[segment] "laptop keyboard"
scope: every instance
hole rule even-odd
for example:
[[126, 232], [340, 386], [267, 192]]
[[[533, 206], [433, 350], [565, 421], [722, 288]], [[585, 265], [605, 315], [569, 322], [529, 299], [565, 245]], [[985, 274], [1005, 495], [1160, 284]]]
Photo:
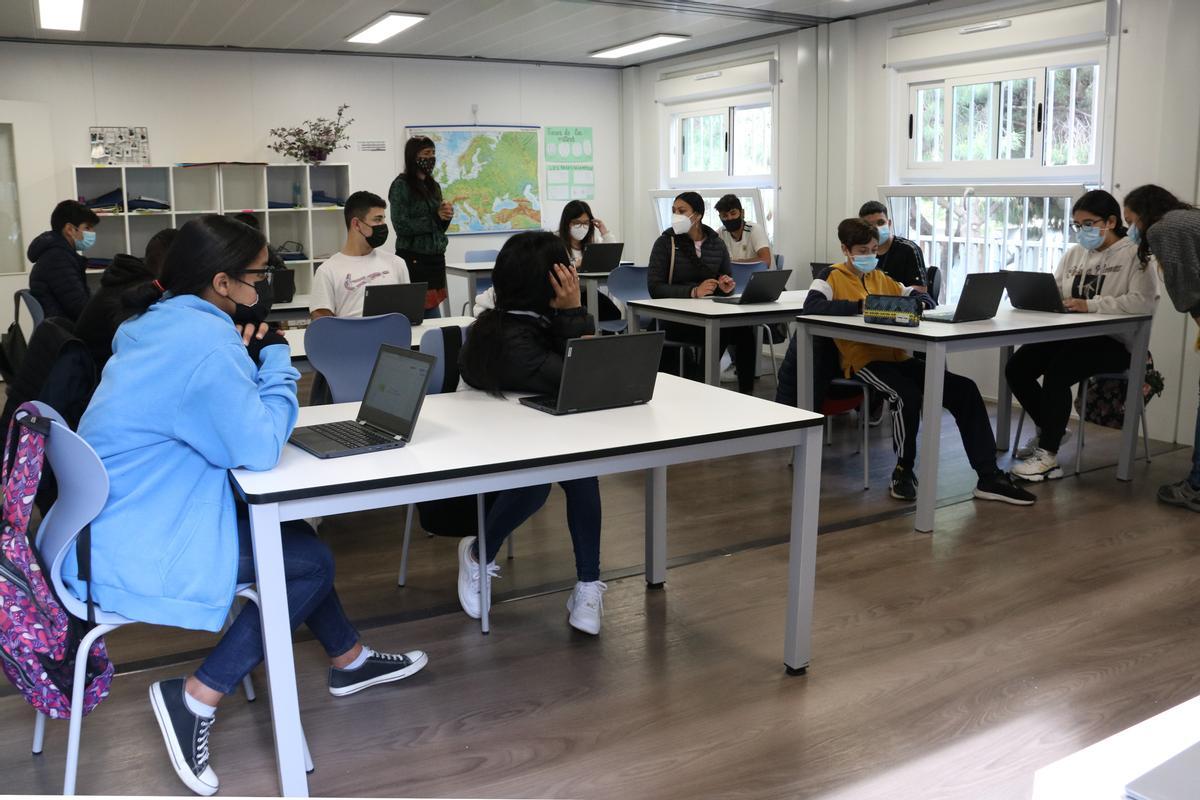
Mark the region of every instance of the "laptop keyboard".
[[339, 421], [341, 422], [328, 423], [311, 426], [310, 430], [320, 434], [348, 448], [359, 448], [392, 443], [396, 442], [394, 438], [383, 436], [363, 426], [351, 421]]

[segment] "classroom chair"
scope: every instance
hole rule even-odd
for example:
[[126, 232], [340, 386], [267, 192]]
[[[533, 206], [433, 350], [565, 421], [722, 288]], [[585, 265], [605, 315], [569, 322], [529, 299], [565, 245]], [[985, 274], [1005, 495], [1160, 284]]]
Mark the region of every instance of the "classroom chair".
[[305, 332], [305, 348], [307, 357], [314, 370], [322, 375], [328, 386], [334, 403], [357, 402], [363, 397], [381, 345], [388, 344], [406, 348], [411, 347], [411, 324], [403, 314], [393, 313], [378, 316], [358, 318], [326, 316], [312, 321]]
[[[32, 323], [32, 327], [36, 328], [45, 318], [44, 310], [42, 306], [29, 289], [21, 289], [14, 293], [14, 303], [18, 310], [21, 305], [24, 305]], [[14, 319], [19, 319], [19, 314], [16, 310], [14, 313]]]
[[940, 304], [941, 300], [940, 295], [941, 295], [942, 281], [940, 270], [937, 266], [929, 266], [926, 271], [928, 285], [927, 287], [928, 293], [934, 300]]
[[[78, 535], [102, 510], [107, 499], [109, 484], [104, 465], [89, 444], [70, 429], [62, 417], [45, 403], [35, 403], [41, 414], [51, 420], [51, 432], [47, 439], [46, 460], [55, 475], [58, 487], [58, 498], [44, 517], [38, 529], [36, 547], [43, 563], [47, 565], [52, 586], [64, 610], [75, 619], [88, 620], [88, 605], [74, 596], [63, 581], [62, 570], [67, 554], [75, 548]], [[109, 632], [137, 621], [92, 605], [96, 624], [81, 640], [76, 653], [63, 794], [75, 794], [82, 724], [87, 655], [95, 641]], [[34, 755], [42, 753], [47, 716], [37, 712], [32, 750]], [[236, 595], [256, 604], [259, 599], [251, 583], [236, 586]], [[248, 675], [242, 683], [249, 701], [255, 698], [251, 679]], [[314, 766], [302, 731], [306, 770], [311, 772]]]
[[[625, 304], [626, 324], [623, 324], [621, 330], [625, 330], [630, 314], [635, 312], [627, 303], [636, 300], [647, 300], [651, 298], [648, 287], [648, 265], [637, 265], [621, 264], [611, 272], [607, 280], [607, 285], [611, 296]], [[665, 340], [664, 349], [676, 349], [678, 352], [679, 376], [684, 374], [684, 353], [686, 348], [698, 353], [699, 348], [692, 344], [669, 340]], [[647, 327], [645, 319], [639, 317], [639, 326], [643, 331]]]
[[[1086, 422], [1084, 418], [1086, 411], [1089, 379], [1085, 379], [1080, 384], [1080, 396], [1081, 408], [1085, 411], [1080, 415], [1077, 432], [1077, 443], [1074, 475], [1079, 475], [1081, 471], [1081, 462], [1083, 449], [1085, 442]], [[1138, 411], [1143, 440], [1144, 456], [1146, 463], [1151, 463], [1149, 444], [1148, 429], [1146, 421], [1144, 397], [1139, 393], [1139, 406]], [[1010, 453], [1015, 457], [1020, 444], [1020, 439], [1027, 412], [1022, 408], [1017, 427], [1015, 440]], [[1103, 373], [1092, 376], [1098, 380], [1113, 380], [1128, 381], [1128, 371], [1114, 373]]]
[[846, 414], [857, 409], [861, 436], [859, 447], [855, 454], [861, 453], [863, 462], [863, 490], [869, 490], [869, 427], [870, 387], [865, 383], [852, 378], [834, 378], [830, 385], [848, 388], [860, 392], [860, 395], [843, 398], [832, 398], [826, 397], [823, 401], [820, 413], [825, 416], [825, 445], [831, 445], [832, 417]]
[[[485, 249], [481, 250], [470, 250], [465, 252], [464, 259], [467, 263], [481, 263], [494, 262], [498, 256], [500, 250], [492, 249]], [[490, 277], [482, 277], [477, 279], [476, 286], [477, 293], [482, 293], [491, 288], [493, 282]], [[471, 316], [471, 310], [476, 298], [470, 296], [463, 307], [462, 316]]]
[[777, 270], [782, 270], [784, 266], [785, 260], [784, 256], [780, 254], [774, 254], [774, 268]]

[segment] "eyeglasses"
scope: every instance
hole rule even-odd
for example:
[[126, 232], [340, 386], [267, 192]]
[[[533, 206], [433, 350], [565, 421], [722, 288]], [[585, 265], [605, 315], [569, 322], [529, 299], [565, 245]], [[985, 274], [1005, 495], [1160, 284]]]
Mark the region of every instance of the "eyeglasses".
[[[240, 274], [247, 275], [261, 275], [267, 284], [269, 286], [273, 285], [273, 277], [277, 270], [269, 268], [263, 269], [246, 269]], [[257, 283], [262, 281], [255, 281], [252, 283]]]
[[1102, 220], [1087, 220], [1081, 223], [1071, 222], [1069, 226], [1071, 231], [1076, 232], [1076, 233], [1085, 228], [1091, 228], [1103, 225], [1106, 221]]

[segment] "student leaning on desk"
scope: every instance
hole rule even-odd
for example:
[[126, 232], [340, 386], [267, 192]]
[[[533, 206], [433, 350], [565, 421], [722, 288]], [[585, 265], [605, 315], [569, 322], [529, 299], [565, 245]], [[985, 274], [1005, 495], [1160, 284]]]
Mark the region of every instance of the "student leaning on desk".
[[[137, 315], [120, 326], [101, 382], [78, 429], [102, 460], [111, 481], [106, 505], [91, 525], [91, 595], [101, 608], [138, 621], [214, 632], [222, 630], [239, 584], [255, 581], [247, 510], [235, 499], [227, 471], [236, 468], [267, 470], [276, 465], [297, 418], [296, 373], [285, 340], [263, 323], [271, 304], [266, 242], [261, 232], [221, 215], [206, 215], [184, 224], [169, 250], [160, 280], [165, 295], [152, 286], [131, 300]], [[337, 697], [408, 677], [427, 664], [425, 653], [379, 654], [364, 646], [342, 609], [333, 585], [334, 557], [306, 523], [283, 522], [281, 536], [291, 627], [306, 623], [330, 658], [328, 690]], [[219, 781], [209, 761], [210, 735], [218, 702], [264, 659], [259, 608], [248, 603], [193, 675], [156, 682], [149, 687], [151, 704], [178, 776], [195, 794], [212, 795]], [[82, 599], [86, 590], [73, 550], [62, 569], [67, 586]]]

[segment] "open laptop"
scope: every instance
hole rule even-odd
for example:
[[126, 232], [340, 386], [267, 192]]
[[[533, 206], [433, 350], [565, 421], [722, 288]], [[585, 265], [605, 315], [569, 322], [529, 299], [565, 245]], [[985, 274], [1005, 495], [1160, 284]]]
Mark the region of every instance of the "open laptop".
[[391, 313], [400, 313], [405, 315], [413, 326], [420, 325], [424, 318], [424, 308], [427, 286], [426, 282], [403, 284], [384, 284], [367, 286], [365, 291], [363, 313], [364, 317], [381, 315]]
[[319, 458], [333, 458], [402, 447], [410, 441], [427, 390], [430, 377], [436, 358], [407, 348], [384, 344], [380, 349], [356, 419], [295, 428], [288, 441]]
[[610, 273], [619, 265], [624, 245], [618, 242], [610, 243], [600, 242], [584, 245], [582, 260], [577, 272], [582, 273]]
[[1132, 800], [1194, 800], [1200, 796], [1200, 743], [1197, 743], [1166, 761], [1125, 786], [1126, 797]]
[[936, 310], [923, 312], [921, 319], [931, 321], [953, 323], [986, 320], [995, 316], [1006, 285], [1006, 277], [1008, 273], [976, 273], [967, 275], [958, 304], [952, 309]]
[[1059, 286], [1053, 274], [1018, 271], [1007, 272], [1007, 289], [1010, 302], [1014, 308], [1024, 310], [1064, 313], [1069, 313], [1063, 303]]
[[777, 301], [785, 287], [791, 274], [791, 270], [762, 270], [752, 273], [742, 294], [725, 297], [713, 297], [714, 302], [730, 304], [750, 304], [771, 303]]
[[647, 332], [634, 334], [570, 339], [567, 344], [559, 393], [520, 398], [522, 404], [550, 414], [560, 415], [643, 404], [652, 398], [665, 336], [665, 332]]

